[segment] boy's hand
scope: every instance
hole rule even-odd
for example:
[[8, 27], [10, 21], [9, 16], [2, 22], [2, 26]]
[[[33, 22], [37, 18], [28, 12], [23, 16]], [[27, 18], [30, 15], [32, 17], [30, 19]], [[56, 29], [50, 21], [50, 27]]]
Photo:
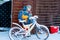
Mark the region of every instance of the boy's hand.
[[28, 21], [24, 20], [22, 21], [26, 22]]
[[28, 22], [25, 20], [20, 20], [19, 18], [19, 22]]

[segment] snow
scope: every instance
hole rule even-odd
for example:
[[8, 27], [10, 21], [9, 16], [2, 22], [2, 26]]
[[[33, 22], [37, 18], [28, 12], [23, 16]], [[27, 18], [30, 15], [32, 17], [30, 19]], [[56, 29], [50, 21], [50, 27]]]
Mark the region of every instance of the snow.
[[[0, 40], [10, 40], [9, 35], [8, 36], [9, 31], [5, 31], [7, 32], [0, 32]], [[54, 34], [50, 34], [47, 40], [60, 40], [60, 33], [56, 33]], [[24, 38], [21, 40], [41, 40], [37, 38], [36, 35], [31, 35], [32, 36], [28, 38]]]
[[8, 36], [8, 31], [6, 32], [0, 32], [0, 40], [10, 40]]
[[11, 28], [4, 27], [0, 27], [0, 30], [9, 30]]

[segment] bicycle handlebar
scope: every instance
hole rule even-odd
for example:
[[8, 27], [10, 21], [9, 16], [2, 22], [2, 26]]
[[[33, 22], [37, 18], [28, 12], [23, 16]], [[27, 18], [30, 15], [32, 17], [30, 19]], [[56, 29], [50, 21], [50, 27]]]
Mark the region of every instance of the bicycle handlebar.
[[37, 19], [38, 17], [36, 14], [35, 16], [28, 18], [31, 19]]
[[[30, 20], [33, 19], [37, 19], [39, 17], [36, 15], [34, 16], [33, 16], [29, 18]], [[19, 22], [26, 22], [26, 20], [20, 20], [19, 18]]]

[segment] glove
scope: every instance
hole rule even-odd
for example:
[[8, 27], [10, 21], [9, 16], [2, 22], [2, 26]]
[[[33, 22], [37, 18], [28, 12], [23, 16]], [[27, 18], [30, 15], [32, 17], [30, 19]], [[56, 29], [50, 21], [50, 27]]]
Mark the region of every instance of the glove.
[[26, 20], [20, 20], [19, 18], [19, 22], [26, 22]]

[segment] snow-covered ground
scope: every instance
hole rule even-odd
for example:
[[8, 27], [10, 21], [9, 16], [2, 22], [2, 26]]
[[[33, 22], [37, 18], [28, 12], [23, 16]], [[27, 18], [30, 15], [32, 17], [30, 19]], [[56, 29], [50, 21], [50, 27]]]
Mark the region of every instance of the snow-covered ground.
[[[8, 31], [4, 32], [0, 32], [0, 40], [10, 40], [9, 37], [8, 33], [10, 32]], [[56, 33], [54, 34], [50, 34], [48, 39], [46, 40], [60, 40], [60, 34]], [[37, 38], [35, 35], [30, 35], [32, 36], [27, 39], [21, 39], [24, 40], [40, 40], [38, 39]]]

